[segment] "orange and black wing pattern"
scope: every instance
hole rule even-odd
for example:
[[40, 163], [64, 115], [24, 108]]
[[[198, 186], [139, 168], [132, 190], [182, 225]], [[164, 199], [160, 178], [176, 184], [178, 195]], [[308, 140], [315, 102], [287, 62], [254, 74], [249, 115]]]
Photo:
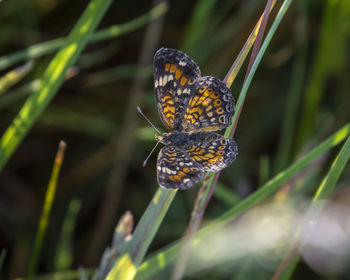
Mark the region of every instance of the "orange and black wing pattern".
[[198, 83], [196, 85], [196, 89], [193, 93], [187, 105], [180, 129], [185, 132], [206, 131], [214, 131], [223, 129], [231, 125], [232, 119], [234, 112], [234, 100], [231, 91], [223, 82], [216, 78], [211, 76], [207, 76], [199, 79]]
[[215, 172], [219, 171], [228, 166], [236, 159], [238, 152], [237, 144], [233, 139], [229, 139], [225, 138], [221, 135], [215, 133], [203, 132], [193, 133], [189, 142], [186, 146], [183, 147], [185, 151], [192, 160], [197, 163], [200, 164], [204, 171], [211, 171]]
[[186, 108], [188, 101], [193, 94], [197, 83], [200, 77], [200, 71], [196, 63], [184, 53], [177, 50], [166, 48], [161, 48], [156, 53], [154, 59], [154, 82], [156, 97], [157, 109], [163, 124], [168, 131], [179, 130], [181, 129], [181, 124]]
[[184, 190], [189, 188], [198, 182], [203, 176], [204, 172], [200, 164], [192, 160], [189, 156], [184, 150], [179, 147], [169, 145], [162, 148], [158, 156], [157, 163], [157, 177], [158, 183], [161, 187], [165, 188], [180, 189]]
[[200, 181], [206, 171], [219, 171], [228, 166], [235, 160], [238, 153], [236, 142], [232, 139], [228, 139], [211, 131], [221, 130], [231, 125], [234, 109], [234, 101], [230, 89], [220, 80], [212, 76], [200, 77], [200, 71], [195, 62], [184, 53], [173, 49], [161, 48], [154, 56], [154, 82], [158, 112], [164, 125], [169, 132], [159, 138], [166, 146], [161, 149], [157, 161], [157, 179], [160, 186], [166, 188], [187, 189]]

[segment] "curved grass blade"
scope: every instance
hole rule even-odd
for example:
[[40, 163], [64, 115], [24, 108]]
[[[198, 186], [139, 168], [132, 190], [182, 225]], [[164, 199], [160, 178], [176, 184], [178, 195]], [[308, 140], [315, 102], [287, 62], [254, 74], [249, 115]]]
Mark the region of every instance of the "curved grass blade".
[[177, 190], [158, 188], [158, 189], [151, 203], [147, 208], [140, 221], [135, 229], [132, 239], [123, 247], [119, 258], [107, 277], [108, 280], [115, 279], [133, 279], [136, 273], [137, 268], [141, 263], [151, 242], [153, 239], [177, 191]]
[[31, 94], [12, 123], [8, 128], [0, 140], [0, 172], [3, 167], [39, 117], [55, 95], [58, 89], [64, 81], [65, 75], [70, 66], [74, 63], [85, 46], [89, 38], [109, 6], [113, 0], [91, 0], [89, 4], [84, 12], [65, 41], [62, 48], [52, 60], [41, 79], [38, 91]]
[[[350, 135], [350, 122], [343, 127], [312, 150], [298, 161], [279, 173], [261, 187], [257, 191], [215, 220], [198, 231], [195, 235], [195, 243], [206, 242], [200, 238], [202, 235], [220, 227], [223, 227], [235, 217], [268, 197], [281, 187], [281, 186], [314, 160], [340, 143]], [[181, 243], [178, 241], [166, 249], [155, 254], [146, 260], [140, 267], [136, 276], [136, 280], [157, 279], [160, 272], [167, 269], [175, 263]], [[191, 266], [186, 273], [190, 274], [199, 271], [191, 271]]]
[[[118, 25], [114, 25], [105, 29], [99, 31], [89, 37], [88, 42], [96, 42], [105, 40], [117, 37], [132, 31], [142, 26], [166, 13], [168, 9], [168, 5], [164, 3], [160, 3], [149, 11], [149, 12], [126, 23]], [[67, 43], [66, 38], [58, 38], [50, 41], [33, 45], [26, 49], [12, 54], [0, 57], [0, 71], [16, 63], [30, 59], [36, 58], [44, 55], [52, 53]]]
[[[325, 203], [320, 204], [316, 202], [329, 198], [334, 190], [337, 183], [346, 165], [350, 158], [350, 137], [348, 137], [342, 148], [334, 160], [330, 169], [318, 188], [313, 198], [313, 201], [306, 215], [308, 217], [305, 221], [315, 221], [322, 210]], [[300, 258], [296, 250], [296, 243], [297, 242], [301, 228], [297, 233], [294, 244], [291, 244], [292, 248], [277, 270], [272, 279], [278, 279], [285, 280], [290, 279]]]
[[51, 211], [56, 192], [57, 184], [61, 167], [63, 162], [66, 145], [64, 141], [60, 141], [54, 164], [49, 182], [45, 196], [45, 199], [41, 216], [39, 222], [34, 244], [33, 249], [32, 255], [29, 262], [28, 275], [31, 276], [35, 273], [38, 263], [38, 261], [43, 241], [47, 228], [49, 221]]

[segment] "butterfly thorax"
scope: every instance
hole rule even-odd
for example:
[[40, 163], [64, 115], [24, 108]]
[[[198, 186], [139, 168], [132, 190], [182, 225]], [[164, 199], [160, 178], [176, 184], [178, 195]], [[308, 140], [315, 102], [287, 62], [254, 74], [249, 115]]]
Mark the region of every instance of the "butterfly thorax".
[[162, 136], [156, 136], [156, 140], [161, 142], [162, 144], [167, 145], [172, 145], [180, 147], [192, 145], [201, 143], [204, 145], [208, 145], [212, 142], [222, 138], [222, 136], [216, 133], [208, 132], [196, 132], [190, 133], [178, 131], [174, 131], [169, 133], [165, 133], [164, 132]]
[[156, 136], [157, 141], [160, 141], [162, 144], [167, 145], [183, 146], [189, 142], [190, 140], [190, 134], [178, 131], [174, 131], [174, 132], [167, 133], [163, 133], [163, 135], [161, 136]]

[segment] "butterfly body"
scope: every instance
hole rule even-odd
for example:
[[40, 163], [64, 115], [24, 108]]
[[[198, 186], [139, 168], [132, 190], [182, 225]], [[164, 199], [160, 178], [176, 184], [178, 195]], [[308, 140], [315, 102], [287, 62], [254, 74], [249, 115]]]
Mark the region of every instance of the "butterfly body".
[[223, 82], [212, 76], [201, 77], [197, 64], [183, 52], [174, 49], [162, 48], [155, 53], [154, 64], [154, 82], [156, 94], [157, 108], [163, 124], [169, 132], [157, 137], [157, 140], [166, 145], [159, 153], [157, 163], [157, 177], [160, 187], [186, 189], [192, 186], [202, 178], [205, 171], [219, 171], [232, 163], [237, 155], [237, 145], [233, 139], [226, 139], [221, 135], [213, 132], [230, 126], [234, 110], [234, 100], [230, 91]]

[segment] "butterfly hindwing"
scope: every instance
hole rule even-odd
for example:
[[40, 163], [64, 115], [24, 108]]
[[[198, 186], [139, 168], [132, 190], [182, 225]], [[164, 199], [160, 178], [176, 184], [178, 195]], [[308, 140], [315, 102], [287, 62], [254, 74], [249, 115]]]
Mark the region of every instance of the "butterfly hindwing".
[[200, 77], [200, 70], [196, 63], [183, 52], [177, 50], [166, 48], [161, 48], [156, 53], [154, 59], [154, 82], [156, 97], [157, 109], [163, 124], [169, 131], [175, 130], [179, 130], [188, 101], [193, 93], [198, 80]]
[[198, 83], [196, 85], [196, 89], [189, 101], [184, 116], [181, 127], [183, 132], [204, 131], [213, 131], [220, 130], [227, 127], [231, 124], [232, 117], [234, 113], [234, 101], [230, 89], [220, 80], [214, 77], [207, 76], [199, 79]]
[[199, 181], [202, 177], [204, 173], [199, 163], [197, 163], [188, 156], [185, 151], [178, 147], [174, 146], [164, 146], [161, 150], [158, 156], [157, 163], [157, 177], [158, 183], [161, 187], [168, 188], [186, 189], [192, 186]]

